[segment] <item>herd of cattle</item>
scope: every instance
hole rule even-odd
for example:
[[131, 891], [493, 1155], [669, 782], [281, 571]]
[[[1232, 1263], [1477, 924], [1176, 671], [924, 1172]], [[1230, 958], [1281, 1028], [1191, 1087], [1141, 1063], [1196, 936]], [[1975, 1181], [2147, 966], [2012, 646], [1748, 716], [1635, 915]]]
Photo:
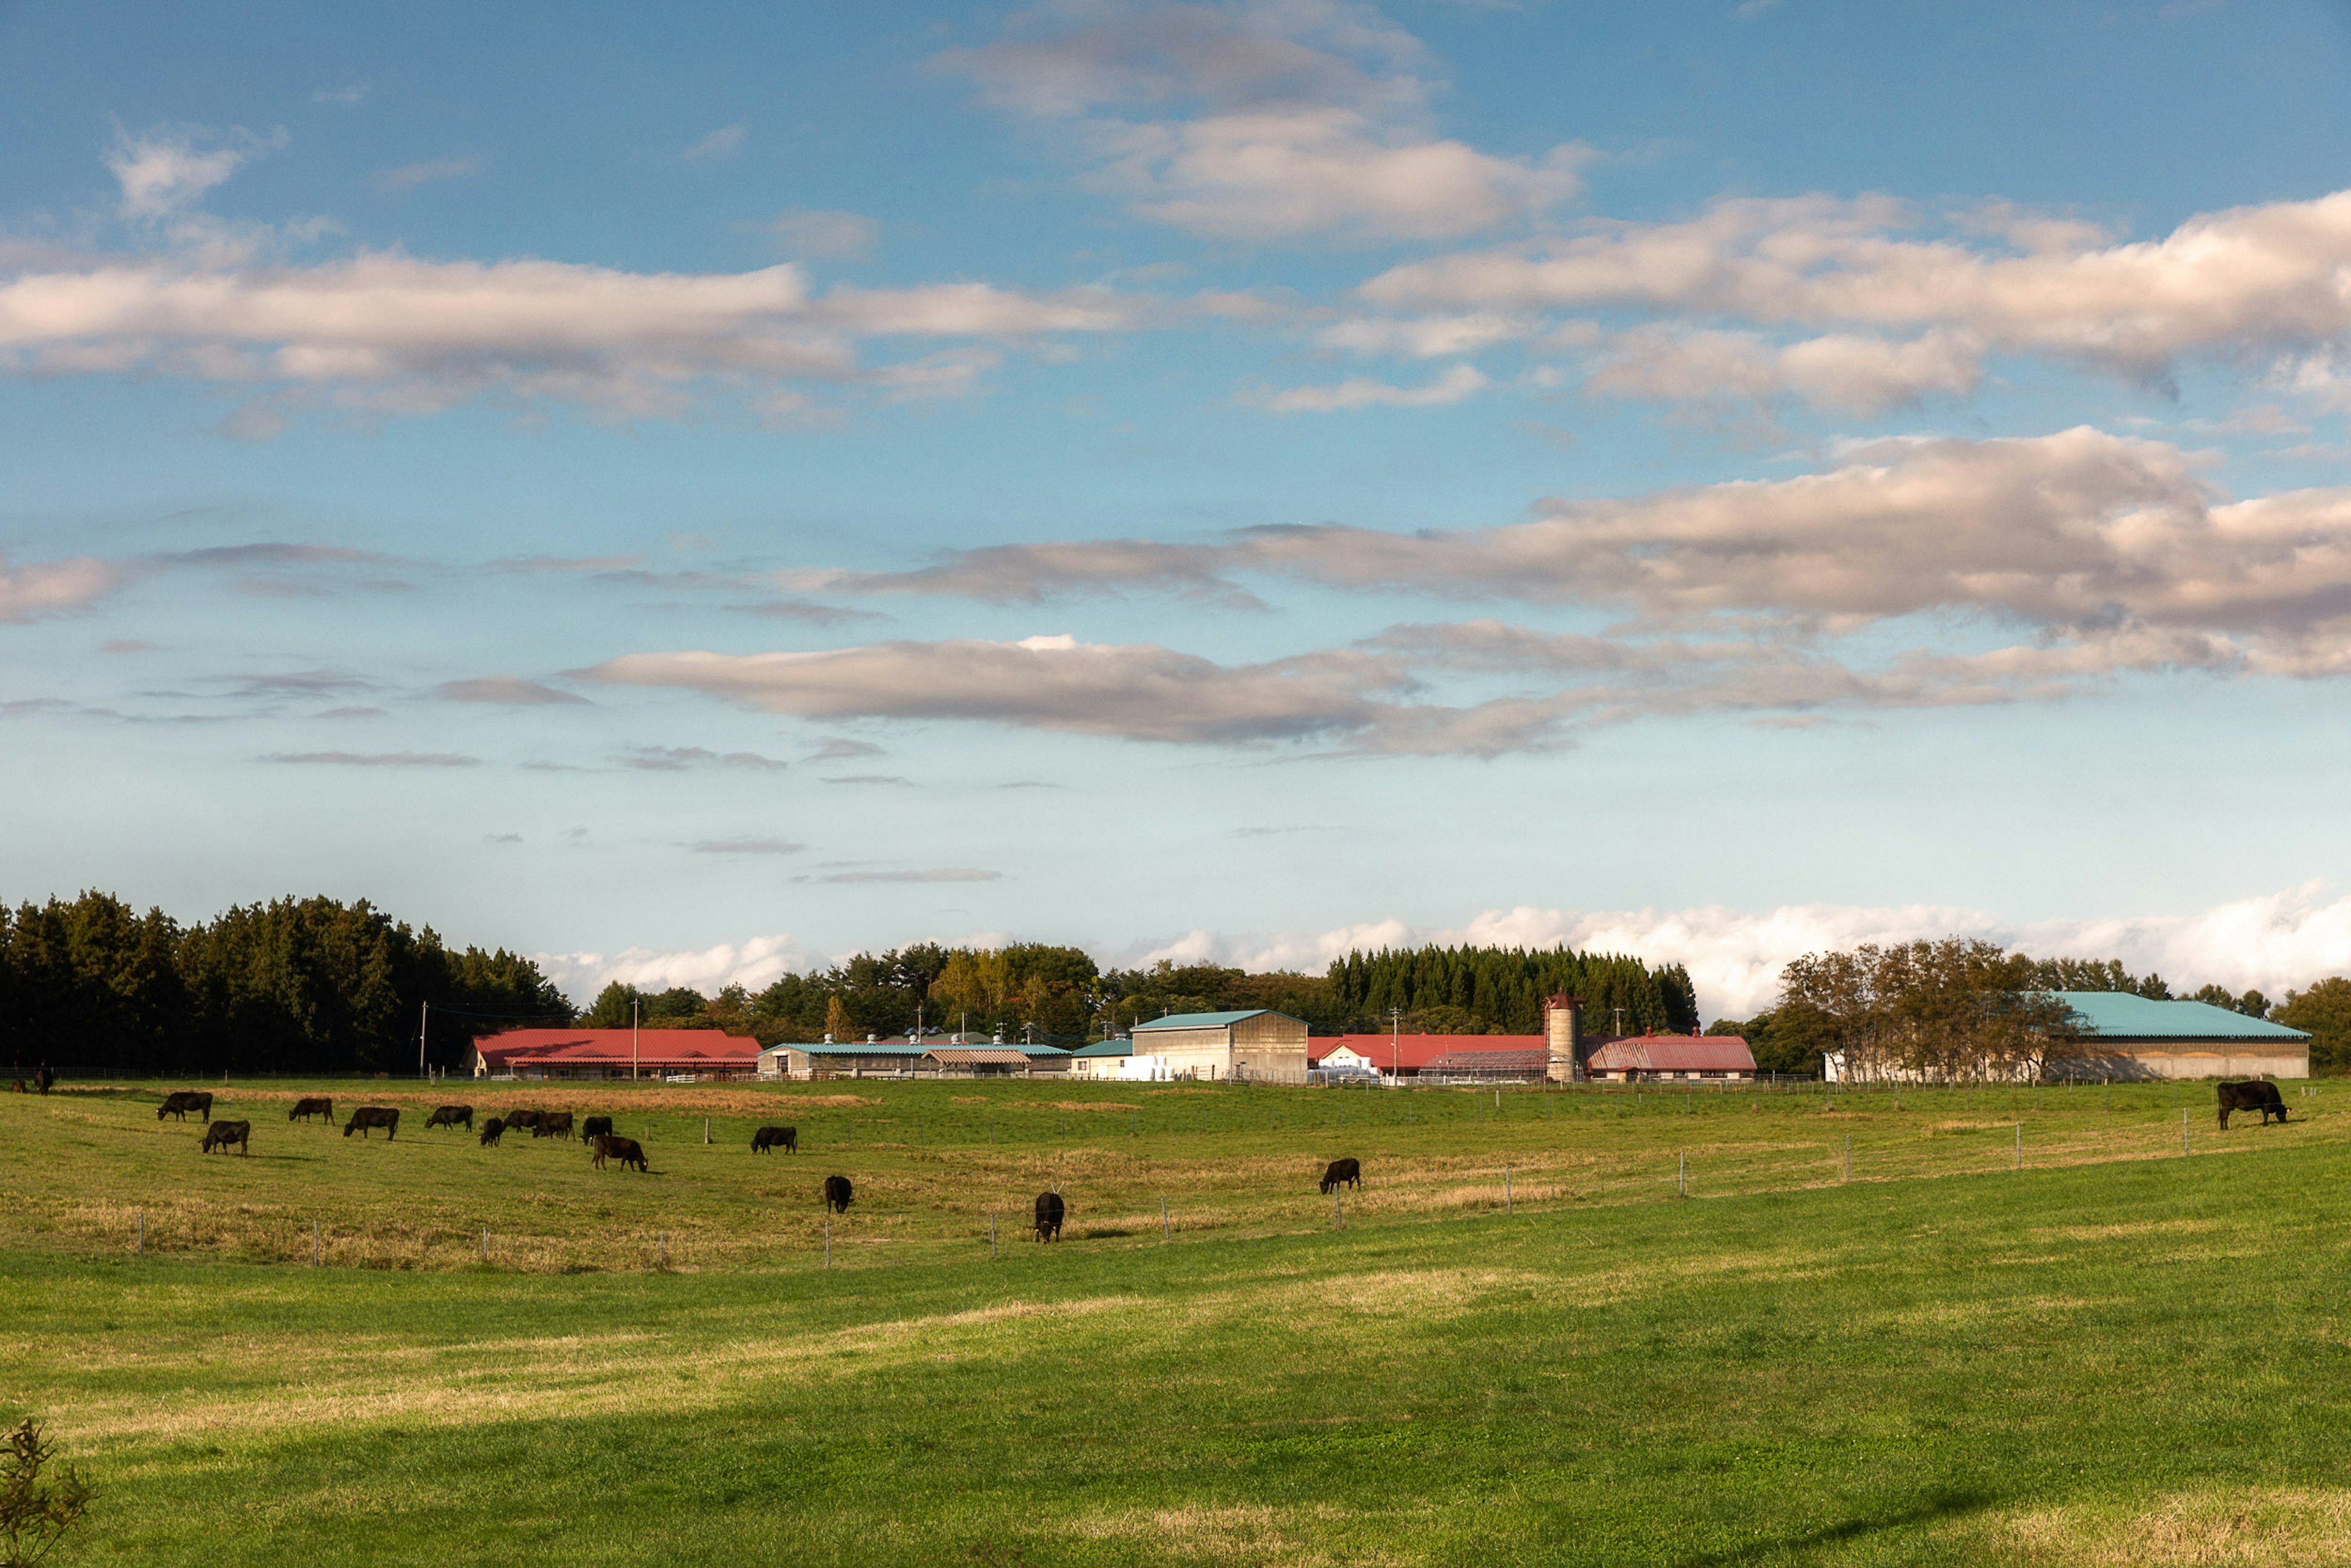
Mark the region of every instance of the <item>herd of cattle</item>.
[[[158, 1122], [169, 1116], [183, 1122], [191, 1112], [200, 1113], [206, 1126], [199, 1152], [208, 1153], [235, 1145], [242, 1155], [249, 1154], [250, 1122], [212, 1121], [213, 1094], [203, 1090], [169, 1092], [156, 1112]], [[589, 1146], [594, 1168], [603, 1169], [610, 1160], [643, 1174], [651, 1174], [643, 1148], [637, 1140], [615, 1134], [610, 1115], [589, 1115], [580, 1124], [579, 1137]], [[497, 1146], [506, 1132], [527, 1130], [536, 1138], [569, 1138], [575, 1129], [573, 1113], [520, 1109], [486, 1118], [477, 1137], [482, 1147]], [[345, 1138], [356, 1132], [367, 1139], [378, 1128], [395, 1139], [402, 1112], [397, 1107], [360, 1106], [340, 1126]], [[797, 1153], [797, 1127], [767, 1125], [755, 1132], [750, 1147], [757, 1154], [777, 1147]], [[474, 1129], [474, 1107], [464, 1103], [437, 1106], [424, 1121], [424, 1126]], [[337, 1124], [331, 1097], [298, 1098], [287, 1113], [288, 1122], [323, 1118], [329, 1127]], [[849, 1200], [847, 1179], [836, 1177], [841, 1187], [837, 1207], [845, 1211]], [[834, 1196], [829, 1181], [826, 1197], [831, 1204]]]
[[[171, 1092], [158, 1109], [157, 1121], [199, 1112], [206, 1124], [200, 1152], [236, 1146], [241, 1155], [249, 1154], [250, 1121], [212, 1121], [213, 1095], [207, 1091]], [[528, 1130], [534, 1138], [570, 1138], [574, 1130], [573, 1113], [523, 1108], [487, 1117], [477, 1134], [480, 1146], [496, 1146], [505, 1133]], [[2231, 1112], [2259, 1112], [2262, 1125], [2287, 1120], [2285, 1104], [2276, 1084], [2260, 1081], [2220, 1082], [2217, 1086], [2220, 1127], [2226, 1130]], [[589, 1115], [580, 1122], [578, 1135], [590, 1147], [593, 1166], [601, 1171], [611, 1160], [646, 1175], [651, 1173], [640, 1142], [614, 1134], [610, 1115]], [[395, 1138], [402, 1112], [396, 1107], [360, 1106], [340, 1126], [345, 1138], [356, 1132], [368, 1138], [379, 1127]], [[1066, 1216], [1065, 1201], [1057, 1190], [1038, 1195], [1033, 1208], [1033, 1231], [1039, 1241], [1057, 1240]], [[1360, 1188], [1362, 1175], [1359, 1160], [1349, 1156], [1330, 1162], [1319, 1185], [1324, 1197], [1342, 1187]], [[778, 1147], [798, 1153], [797, 1127], [768, 1125], [753, 1133], [751, 1151], [763, 1154]], [[851, 1179], [836, 1175], [826, 1177], [821, 1189], [827, 1213], [845, 1214], [854, 1196]], [[474, 1127], [474, 1106], [450, 1103], [434, 1109], [424, 1127]], [[321, 1117], [331, 1126], [336, 1124], [332, 1100], [327, 1097], [298, 1098], [288, 1113], [288, 1122]]]

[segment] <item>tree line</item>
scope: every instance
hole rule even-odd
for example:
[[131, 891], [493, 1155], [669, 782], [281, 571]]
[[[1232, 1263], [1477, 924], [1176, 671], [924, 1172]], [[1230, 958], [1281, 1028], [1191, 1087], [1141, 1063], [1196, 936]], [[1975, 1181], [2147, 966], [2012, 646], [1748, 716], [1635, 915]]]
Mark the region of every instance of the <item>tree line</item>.
[[575, 1009], [529, 960], [506, 950], [450, 949], [431, 927], [413, 928], [362, 900], [348, 904], [327, 897], [287, 898], [231, 909], [204, 923], [183, 925], [154, 908], [142, 914], [111, 894], [86, 892], [76, 898], [0, 907], [0, 1051], [19, 1079], [46, 1062], [59, 1073], [415, 1072], [423, 1004], [437, 1009], [423, 1043], [431, 1066], [464, 1070], [475, 1035], [519, 1022], [569, 1022]]
[[1165, 1014], [1270, 1009], [1301, 1019], [1318, 1033], [1386, 1032], [1535, 1034], [1541, 1031], [1543, 998], [1562, 992], [1585, 998], [1588, 1028], [1596, 1032], [1691, 1032], [1699, 1021], [1693, 987], [1680, 965], [1653, 967], [1624, 956], [1463, 947], [1351, 953], [1320, 976], [1166, 961], [1134, 969], [1102, 969], [1081, 948], [1018, 943], [997, 950], [916, 945], [779, 978], [756, 993], [734, 986], [709, 998], [686, 987], [651, 992], [613, 981], [593, 1000], [581, 1021], [597, 1026], [721, 1028], [770, 1043], [905, 1035], [917, 1027], [986, 1037], [1075, 1045]]

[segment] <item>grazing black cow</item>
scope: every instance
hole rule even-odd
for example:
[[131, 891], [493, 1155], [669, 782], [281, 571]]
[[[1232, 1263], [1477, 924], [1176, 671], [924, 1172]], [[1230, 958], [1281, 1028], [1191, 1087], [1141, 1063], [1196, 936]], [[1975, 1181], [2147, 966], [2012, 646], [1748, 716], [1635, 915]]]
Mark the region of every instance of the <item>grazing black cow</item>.
[[493, 1146], [497, 1145], [507, 1124], [501, 1118], [494, 1115], [486, 1119], [479, 1133], [479, 1142], [482, 1146]]
[[505, 1127], [509, 1130], [517, 1130], [535, 1128], [544, 1113], [528, 1109], [518, 1109], [506, 1113], [504, 1118]]
[[582, 1143], [590, 1142], [598, 1134], [611, 1134], [613, 1130], [611, 1118], [608, 1115], [592, 1115], [584, 1119], [581, 1129]]
[[35, 1077], [35, 1083], [38, 1092], [45, 1095], [50, 1091], [57, 1080], [57, 1074], [45, 1061], [39, 1067]]
[[1058, 1193], [1047, 1192], [1038, 1196], [1035, 1201], [1033, 1225], [1038, 1240], [1050, 1243], [1056, 1239], [1062, 1226], [1066, 1211], [1064, 1201]]
[[250, 1122], [242, 1120], [233, 1122], [224, 1121], [209, 1124], [204, 1136], [200, 1153], [210, 1153], [216, 1147], [225, 1150], [231, 1143], [238, 1145], [241, 1156], [249, 1154]]
[[823, 1186], [823, 1197], [828, 1209], [832, 1212], [844, 1214], [853, 1197], [852, 1186], [849, 1178], [836, 1175], [826, 1177]]
[[781, 1146], [790, 1153], [797, 1153], [797, 1127], [777, 1126], [770, 1125], [756, 1130], [750, 1145], [754, 1153], [767, 1152], [777, 1146]]
[[298, 1100], [288, 1113], [287, 1121], [307, 1120], [314, 1115], [323, 1116], [330, 1126], [334, 1124], [331, 1097], [305, 1097]]
[[159, 1122], [168, 1114], [184, 1122], [186, 1113], [199, 1110], [207, 1124], [211, 1121], [210, 1113], [214, 1096], [208, 1092], [172, 1092], [167, 1095], [157, 1113]]
[[2287, 1121], [2286, 1108], [2276, 1084], [2259, 1081], [2223, 1082], [2217, 1084], [2220, 1127], [2226, 1131], [2231, 1111], [2260, 1112], [2263, 1126], [2268, 1125], [2273, 1113], [2282, 1124]]
[[1321, 1181], [1321, 1192], [1326, 1196], [1331, 1194], [1339, 1186], [1359, 1187], [1361, 1176], [1360, 1162], [1352, 1156], [1331, 1161]]
[[594, 1167], [602, 1169], [608, 1158], [617, 1159], [624, 1169], [632, 1167], [644, 1174], [649, 1174], [646, 1158], [641, 1145], [636, 1140], [606, 1133], [596, 1134], [592, 1141]]
[[388, 1139], [395, 1136], [401, 1113], [396, 1107], [363, 1106], [355, 1110], [341, 1130], [347, 1138], [353, 1131], [360, 1131], [363, 1136], [369, 1136], [371, 1129], [381, 1127], [387, 1131]]
[[570, 1112], [550, 1113], [538, 1113], [533, 1126], [534, 1137], [562, 1137], [568, 1139], [573, 1128], [573, 1117]]
[[425, 1124], [428, 1129], [436, 1126], [455, 1126], [461, 1125], [472, 1130], [473, 1107], [469, 1105], [442, 1105], [434, 1111]]

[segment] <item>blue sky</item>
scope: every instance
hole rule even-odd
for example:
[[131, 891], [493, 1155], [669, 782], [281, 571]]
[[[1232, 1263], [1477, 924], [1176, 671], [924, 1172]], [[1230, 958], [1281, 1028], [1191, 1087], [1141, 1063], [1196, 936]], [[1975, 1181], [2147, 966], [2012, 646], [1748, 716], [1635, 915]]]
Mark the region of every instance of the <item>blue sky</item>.
[[2351, 643], [2351, 15], [2341, 5], [1271, 5], [813, 7], [430, 6], [338, 16], [295, 5], [0, 7], [0, 869], [12, 899], [101, 885], [188, 917], [289, 890], [371, 896], [452, 936], [540, 952], [575, 990], [611, 976], [712, 986], [872, 945], [1019, 934], [1128, 961], [1162, 954], [1314, 967], [1353, 941], [1597, 942], [1691, 963], [1711, 1009], [1743, 1009], [1805, 947], [1956, 929], [2276, 989], [2351, 966], [2351, 871], [2337, 822]]

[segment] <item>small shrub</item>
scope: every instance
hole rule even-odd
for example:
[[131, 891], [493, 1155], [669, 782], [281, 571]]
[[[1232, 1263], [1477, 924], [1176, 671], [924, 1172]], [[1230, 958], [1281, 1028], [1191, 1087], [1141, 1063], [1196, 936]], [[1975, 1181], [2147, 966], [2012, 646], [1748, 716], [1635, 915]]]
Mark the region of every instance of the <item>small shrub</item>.
[[46, 1482], [42, 1475], [54, 1453], [54, 1445], [43, 1440], [37, 1422], [28, 1417], [6, 1435], [5, 1454], [0, 1454], [0, 1568], [26, 1568], [44, 1560], [71, 1528], [82, 1521], [93, 1493], [70, 1465], [62, 1467]]

